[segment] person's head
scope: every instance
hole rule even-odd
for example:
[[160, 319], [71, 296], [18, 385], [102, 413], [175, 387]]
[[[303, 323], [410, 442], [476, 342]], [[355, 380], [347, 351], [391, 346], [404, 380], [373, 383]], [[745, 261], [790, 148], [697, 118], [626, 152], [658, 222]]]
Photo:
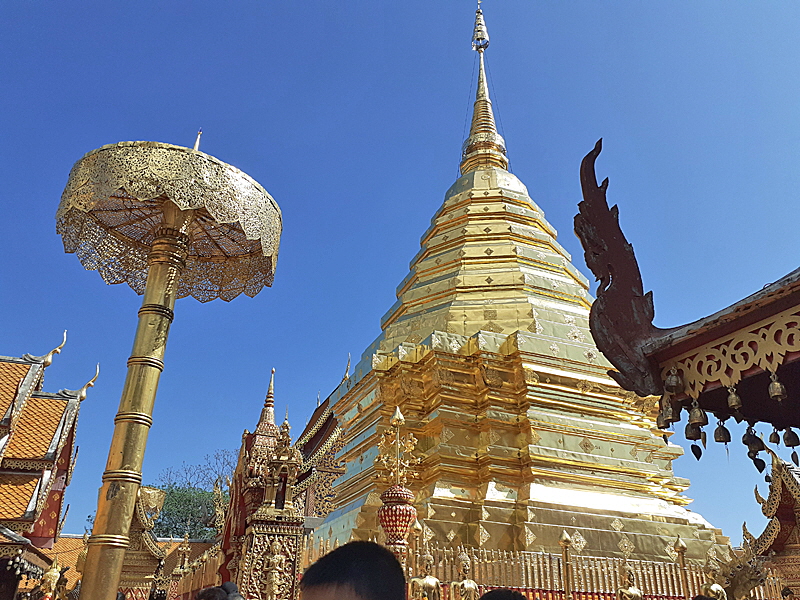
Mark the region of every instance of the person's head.
[[392, 553], [384, 547], [372, 542], [357, 541], [346, 544], [324, 556], [308, 568], [303, 576], [300, 584], [302, 600], [405, 600], [406, 585], [402, 568]]
[[520, 593], [506, 588], [496, 589], [488, 592], [482, 596], [480, 600], [525, 600], [525, 596]]
[[228, 600], [228, 594], [223, 588], [219, 587], [209, 587], [211, 588], [206, 588], [198, 592], [195, 597], [195, 600]]

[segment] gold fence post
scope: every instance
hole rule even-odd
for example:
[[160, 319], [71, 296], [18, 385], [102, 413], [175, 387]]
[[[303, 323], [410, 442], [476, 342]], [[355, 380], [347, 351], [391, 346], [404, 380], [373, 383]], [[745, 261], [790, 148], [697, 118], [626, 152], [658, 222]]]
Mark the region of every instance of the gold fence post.
[[572, 544], [572, 540], [568, 533], [564, 529], [559, 539], [559, 544], [562, 548], [562, 583], [564, 590], [564, 600], [572, 600], [571, 572], [570, 559], [570, 554], [569, 550]]
[[685, 554], [687, 547], [685, 542], [678, 536], [674, 544], [674, 549], [678, 556], [678, 560], [680, 571], [681, 584], [683, 597], [687, 600], [689, 600], [689, 589], [685, 558]]

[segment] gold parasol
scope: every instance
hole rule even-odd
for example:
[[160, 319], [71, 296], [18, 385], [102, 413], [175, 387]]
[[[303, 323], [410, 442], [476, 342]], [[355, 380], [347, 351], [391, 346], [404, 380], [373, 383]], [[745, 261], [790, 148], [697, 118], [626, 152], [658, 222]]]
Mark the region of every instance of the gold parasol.
[[141, 471], [164, 354], [176, 298], [190, 295], [203, 302], [219, 297], [229, 301], [243, 292], [251, 297], [273, 282], [281, 230], [281, 213], [276, 203], [258, 183], [239, 170], [197, 150], [153, 142], [124, 142], [102, 147], [85, 155], [73, 167], [56, 216], [57, 232], [61, 234], [66, 251], [76, 253], [86, 269], [99, 271], [106, 283], [125, 283], [144, 296], [123, 390], [85, 562], [81, 597], [85, 600], [114, 600], [129, 539], [130, 524], [142, 478]]

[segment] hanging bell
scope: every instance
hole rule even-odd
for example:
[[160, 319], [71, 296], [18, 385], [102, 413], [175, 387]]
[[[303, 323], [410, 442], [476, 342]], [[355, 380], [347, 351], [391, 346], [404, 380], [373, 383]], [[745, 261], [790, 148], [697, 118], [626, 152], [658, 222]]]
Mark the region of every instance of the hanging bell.
[[699, 406], [696, 399], [695, 401], [694, 399], [689, 415], [688, 423], [695, 425], [702, 427], [708, 424], [708, 418], [705, 412]]
[[800, 438], [797, 433], [792, 430], [791, 428], [787, 428], [784, 432], [783, 439], [785, 446], [792, 448], [800, 446]]
[[733, 386], [729, 386], [728, 389], [729, 393], [727, 399], [728, 407], [732, 410], [738, 410], [742, 407], [742, 403], [741, 399]]
[[689, 422], [685, 428], [685, 437], [687, 440], [696, 441], [701, 439], [702, 433], [699, 425]]
[[780, 436], [778, 432], [777, 428], [774, 428], [768, 439], [769, 443], [777, 445], [781, 444], [780, 443]]
[[664, 381], [664, 389], [671, 394], [677, 394], [683, 391], [683, 382], [681, 377], [678, 373], [676, 368], [672, 367], [669, 372]]
[[717, 442], [726, 444], [731, 442], [731, 433], [720, 420], [714, 432], [714, 441]]
[[769, 385], [769, 394], [771, 398], [779, 402], [787, 398], [787, 393], [786, 389], [784, 385], [778, 381], [776, 373], [772, 372], [770, 376], [771, 381]]
[[664, 416], [663, 411], [660, 411], [658, 415], [656, 420], [656, 424], [657, 428], [662, 430], [668, 428], [669, 424], [666, 420]]

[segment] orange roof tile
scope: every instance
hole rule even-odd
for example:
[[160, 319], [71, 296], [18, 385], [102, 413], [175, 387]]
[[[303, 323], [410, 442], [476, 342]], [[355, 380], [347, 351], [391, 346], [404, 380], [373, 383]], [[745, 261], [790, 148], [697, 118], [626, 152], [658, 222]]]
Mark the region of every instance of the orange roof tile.
[[40, 474], [20, 474], [2, 473], [0, 476], [0, 520], [10, 520], [22, 518], [29, 504], [37, 484], [40, 479]]
[[33, 365], [0, 361], [0, 419], [5, 414], [15, 397], [20, 382], [28, 373]]
[[[57, 556], [60, 567], [71, 567], [66, 573], [68, 582], [67, 589], [71, 590], [80, 575], [76, 570], [77, 559], [84, 546], [82, 537], [60, 537], [56, 541], [52, 549], [41, 549], [40, 551], [51, 559]], [[19, 591], [27, 591], [32, 589], [39, 582], [27, 579], [20, 583]]]
[[31, 397], [25, 404], [18, 421], [12, 432], [4, 455], [5, 459], [28, 459], [39, 460], [43, 458], [57, 430], [58, 426], [67, 404], [64, 400], [56, 398], [45, 398]]

